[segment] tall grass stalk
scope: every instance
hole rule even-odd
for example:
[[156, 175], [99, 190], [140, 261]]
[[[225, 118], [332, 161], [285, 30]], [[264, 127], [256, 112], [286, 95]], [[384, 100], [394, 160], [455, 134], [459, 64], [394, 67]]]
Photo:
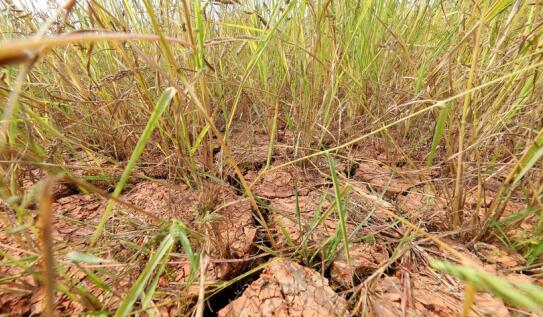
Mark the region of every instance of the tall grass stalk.
[[[259, 252], [284, 255], [276, 240], [277, 231], [285, 232], [294, 257], [301, 255], [307, 265], [320, 256], [329, 264], [341, 244], [349, 257], [346, 221], [356, 219], [348, 207], [344, 187], [357, 196], [378, 205], [377, 210], [450, 252], [467, 266], [469, 260], [442, 241], [424, 231], [425, 219], [416, 225], [394, 212], [394, 199], [373, 197], [346, 178], [337, 179], [343, 158], [358, 160], [376, 159], [400, 172], [416, 171], [413, 190], [431, 191], [442, 199], [451, 216], [444, 224], [455, 231], [472, 224], [461, 238], [474, 242], [496, 236], [525, 254], [529, 263], [537, 263], [543, 250], [543, 215], [540, 211], [543, 108], [541, 103], [543, 55], [542, 4], [538, 1], [504, 0], [458, 1], [335, 0], [247, 1], [113, 1], [109, 0], [69, 1], [67, 6], [46, 8], [40, 1], [0, 1], [0, 144], [1, 198], [9, 210], [1, 219], [11, 229], [18, 248], [35, 257], [32, 206], [42, 198], [29, 183], [46, 174], [108, 200], [90, 241], [92, 247], [117, 237], [102, 235], [117, 203], [141, 215], [150, 231], [163, 219], [119, 198], [134, 171], [146, 173], [148, 166], [165, 167], [164, 183], [183, 183], [209, 197], [205, 179], [241, 184], [239, 190], [246, 196], [266, 237], [257, 244]], [[330, 206], [315, 213], [299, 247], [284, 224], [273, 229], [257, 194], [261, 180], [284, 168], [308, 169], [326, 155], [335, 196]], [[161, 250], [132, 245], [148, 263], [136, 286], [122, 299], [118, 315], [135, 314], [134, 306], [141, 299], [141, 312], [150, 312], [162, 288], [158, 280], [167, 269], [166, 260], [178, 241], [196, 269], [198, 260], [187, 236], [169, 236]], [[84, 285], [59, 272], [55, 289], [91, 310], [107, 305]], [[253, 172], [241, 164], [237, 149], [249, 138], [242, 131], [253, 131], [266, 142], [264, 159]], [[510, 287], [478, 273], [444, 265], [441, 270], [468, 281], [465, 314], [471, 307], [472, 285], [490, 290]], [[307, 252], [311, 235], [337, 210], [340, 229], [314, 252]], [[35, 259], [20, 259], [2, 246], [0, 254], [26, 272], [41, 272]], [[524, 221], [535, 227], [529, 239], [510, 236], [512, 225], [521, 228]], [[103, 276], [89, 269], [84, 273], [99, 289], [107, 290]], [[264, 265], [217, 286], [216, 293], [260, 269]], [[298, 229], [303, 232], [301, 199], [297, 195], [295, 211]], [[205, 241], [196, 228], [182, 227], [189, 235]], [[87, 183], [111, 177], [114, 183], [103, 186]], [[515, 284], [515, 289], [535, 303], [532, 293]], [[491, 202], [484, 200], [490, 189], [496, 192]], [[302, 177], [294, 190], [300, 196]], [[118, 181], [112, 174], [123, 171]]]
[[346, 223], [347, 223], [347, 215], [344, 204], [343, 198], [342, 198], [340, 185], [338, 179], [334, 161], [330, 153], [327, 153], [329, 167], [334, 189], [335, 198], [336, 204], [336, 208], [338, 213], [339, 225], [339, 230], [341, 235], [343, 247], [346, 259], [349, 266], [351, 266], [351, 259], [349, 251], [349, 247], [350, 243], [349, 241]]
[[[173, 88], [170, 87], [165, 90], [160, 97], [146, 126], [136, 145], [119, 181], [116, 186], [112, 196], [116, 198], [120, 195], [140, 157], [144, 151], [145, 147], [157, 125], [159, 120], [177, 91]], [[94, 246], [104, 230], [107, 221], [111, 215], [116, 202], [110, 200], [90, 241], [90, 247]]]
[[55, 316], [55, 300], [56, 278], [55, 261], [53, 251], [53, 230], [52, 226], [53, 222], [52, 202], [53, 204], [52, 191], [52, 187], [54, 183], [54, 178], [49, 177], [43, 184], [40, 196], [40, 240], [42, 255], [42, 259], [43, 273], [42, 277], [44, 293], [44, 315], [48, 317]]

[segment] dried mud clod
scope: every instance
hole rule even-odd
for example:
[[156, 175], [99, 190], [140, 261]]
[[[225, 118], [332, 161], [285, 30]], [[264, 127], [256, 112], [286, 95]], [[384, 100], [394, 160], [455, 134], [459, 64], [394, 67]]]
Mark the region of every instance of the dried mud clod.
[[[278, 239], [281, 244], [286, 245], [290, 243], [298, 244], [302, 243], [307, 244], [318, 244], [334, 233], [338, 226], [337, 221], [327, 218], [320, 224], [316, 224], [316, 219], [317, 209], [319, 209], [321, 214], [329, 208], [330, 204], [327, 200], [324, 200], [321, 194], [317, 191], [313, 191], [303, 196], [296, 197], [276, 198], [271, 200], [269, 206], [271, 213], [273, 224], [278, 234]], [[298, 216], [297, 208], [299, 212], [299, 218]]]
[[85, 180], [93, 185], [105, 190], [109, 190], [113, 188], [121, 176], [123, 169], [122, 163], [115, 164], [113, 160], [109, 159], [105, 156], [90, 155], [89, 153], [82, 151], [74, 155], [65, 154], [64, 159], [69, 168], [68, 169], [69, 173]]
[[57, 200], [53, 205], [55, 220], [53, 226], [53, 236], [56, 240], [55, 244], [57, 248], [76, 249], [84, 249], [93, 233], [101, 215], [103, 213], [105, 206], [104, 200], [96, 195], [90, 194], [88, 195], [82, 194], [65, 197]]
[[[459, 285], [449, 285], [440, 280], [436, 279], [434, 274], [428, 272], [408, 273], [398, 276], [387, 276], [379, 280], [372, 286], [369, 300], [371, 313], [377, 317], [392, 317], [405, 315], [410, 316], [458, 316], [461, 314], [463, 298], [463, 288]], [[476, 315], [505, 317], [510, 315], [508, 310], [502, 302], [485, 293], [478, 293], [475, 298], [473, 309]], [[406, 314], [403, 313], [404, 308]]]
[[[120, 177], [124, 167], [124, 163], [114, 163], [113, 160], [101, 155], [92, 155], [83, 151], [81, 151], [74, 154], [70, 153], [64, 153], [54, 161], [56, 165], [62, 166], [62, 170], [49, 171], [41, 168], [32, 166], [24, 168], [21, 175], [21, 188], [24, 192], [28, 192], [34, 189], [39, 189], [39, 182], [44, 180], [49, 175], [60, 174], [61, 172], [75, 178], [83, 180], [103, 190], [112, 190]], [[58, 199], [77, 194], [81, 192], [77, 185], [63, 181], [57, 181], [52, 188], [52, 194], [54, 199]], [[138, 181], [137, 177], [132, 177], [131, 182]]]
[[[366, 309], [370, 311], [372, 316], [387, 317], [406, 315], [407, 316], [459, 316], [462, 312], [465, 291], [463, 282], [449, 277], [431, 269], [428, 264], [429, 260], [436, 255], [440, 258], [450, 259], [451, 255], [449, 251], [441, 251], [434, 245], [425, 246], [421, 244], [403, 256], [400, 260], [401, 264], [389, 275], [369, 283]], [[521, 274], [504, 274], [511, 266], [517, 264], [515, 256], [506, 254], [489, 245], [481, 244], [475, 246], [476, 252], [472, 252], [464, 245], [452, 240], [445, 239], [444, 241], [464, 257], [477, 266], [493, 274], [503, 275], [506, 279], [527, 282], [532, 282], [529, 276]], [[499, 299], [487, 293], [480, 292], [476, 294], [472, 308], [472, 316], [507, 316], [516, 315]]]
[[520, 266], [525, 264], [525, 260], [521, 255], [514, 253], [508, 252], [502, 248], [498, 247], [497, 245], [480, 242], [476, 242], [473, 247], [475, 253], [481, 260], [490, 265], [494, 265], [497, 268], [508, 269], [512, 269]]
[[418, 224], [433, 230], [442, 230], [447, 229], [447, 225], [449, 218], [449, 213], [443, 198], [435, 195], [435, 190], [427, 185], [430, 181], [429, 174], [418, 171], [413, 171], [402, 168], [394, 169], [388, 166], [372, 161], [360, 163], [355, 175], [354, 179], [369, 190], [381, 195], [387, 200], [392, 201], [401, 213], [414, 223]]
[[392, 169], [386, 166], [372, 161], [360, 163], [354, 177], [355, 180], [363, 182], [373, 191], [380, 193], [384, 193], [385, 197], [390, 198], [394, 198], [403, 193], [409, 191], [409, 189], [416, 185], [416, 180], [411, 176], [399, 174]]
[[[0, 314], [19, 316], [28, 315], [30, 311], [30, 297], [34, 289], [34, 278], [28, 274], [24, 274], [24, 269], [16, 265], [0, 265], [0, 275], [2, 278], [0, 285]], [[14, 246], [15, 248], [10, 250], [6, 253], [0, 254], [0, 259], [5, 263], [10, 259], [20, 259], [28, 256], [20, 246], [24, 245], [21, 239], [12, 234], [8, 233], [8, 229], [12, 229], [11, 224], [15, 223], [15, 219], [9, 219], [7, 211], [9, 207], [2, 201], [0, 201], [0, 244]]]
[[[272, 199], [268, 202], [272, 221], [278, 236], [278, 242], [285, 246], [291, 244], [300, 245], [301, 242], [304, 247], [313, 247], [321, 245], [325, 240], [333, 236], [337, 231], [339, 227], [339, 220], [335, 211], [331, 209], [333, 200], [332, 194], [317, 190], [309, 191], [306, 195]], [[344, 202], [348, 215], [348, 220], [345, 226], [350, 236], [356, 228], [358, 223], [364, 219], [369, 223], [362, 228], [358, 228], [357, 233], [350, 238], [357, 239], [374, 232], [374, 226], [381, 224], [386, 220], [374, 214], [366, 220], [369, 215], [368, 210], [365, 206], [356, 205], [354, 201], [346, 200]]]
[[158, 179], [167, 179], [169, 175], [169, 169], [166, 163], [166, 161], [162, 160], [162, 161], [155, 158], [156, 159], [152, 160], [157, 162], [153, 162], [146, 164], [147, 165], [141, 167], [141, 169], [144, 175], [151, 178]]
[[[267, 163], [269, 154], [270, 138], [268, 134], [264, 131], [255, 131], [253, 126], [243, 129], [237, 128], [231, 133], [230, 138], [232, 141], [229, 145], [231, 151], [234, 159], [242, 171], [255, 171], [260, 169]], [[274, 146], [272, 150], [271, 162], [278, 160], [280, 161], [286, 158], [290, 154], [286, 147], [282, 146], [275, 140]], [[226, 173], [228, 175], [232, 175], [235, 173], [228, 166]], [[216, 157], [216, 159], [225, 159], [220, 150], [219, 153]], [[220, 148], [220, 146], [216, 143], [215, 147]]]
[[[268, 199], [295, 197], [296, 195], [303, 196], [307, 195], [313, 190], [325, 184], [323, 181], [322, 176], [318, 175], [314, 170], [304, 170], [291, 166], [264, 174], [255, 184], [252, 189], [255, 195]], [[258, 173], [250, 170], [245, 176], [246, 180], [251, 183], [256, 179]]]
[[[100, 208], [104, 206], [102, 199], [94, 195], [83, 195], [79, 194], [60, 198], [52, 205], [53, 213], [52, 239], [54, 256], [62, 259], [69, 251], [85, 249], [101, 214]], [[43, 290], [35, 278], [15, 265], [7, 265], [4, 267], [0, 266], [0, 275], [7, 276], [20, 276], [12, 281], [4, 281], [0, 294], [0, 313], [5, 308], [10, 315], [19, 316], [31, 314], [38, 315], [43, 314]], [[39, 251], [38, 241], [28, 240], [29, 236], [8, 233], [3, 226], [0, 231], [0, 241], [3, 243], [7, 241], [14, 246], [22, 244], [34, 244]], [[71, 300], [58, 293], [57, 312], [68, 312], [72, 313], [85, 311], [82, 305]], [[72, 282], [79, 281], [92, 284], [78, 268], [70, 264], [65, 264], [63, 275], [56, 278], [62, 279], [67, 278]], [[10, 252], [8, 256], [17, 259], [29, 256], [24, 253]], [[27, 221], [33, 222], [38, 220], [38, 216], [35, 214], [30, 216]], [[101, 295], [100, 289], [96, 288], [91, 291], [96, 291], [95, 296]]]
[[302, 266], [292, 261], [284, 259], [279, 259], [271, 263], [262, 273], [259, 279], [252, 283], [241, 296], [219, 311], [219, 316], [223, 317], [244, 316], [349, 316], [348, 305], [347, 301], [335, 293], [330, 287], [327, 280], [314, 270]]
[[[483, 223], [485, 215], [488, 211], [488, 209], [496, 196], [498, 188], [488, 188], [478, 192], [477, 188], [472, 189], [465, 194], [464, 208], [466, 211], [466, 215], [472, 222]], [[502, 216], [504, 218], [519, 212], [526, 207], [526, 204], [521, 201], [523, 199], [513, 198], [506, 202]], [[530, 223], [529, 219], [525, 219], [525, 223]]]
[[[330, 209], [335, 201], [330, 189], [321, 185], [317, 182], [320, 177], [310, 172], [308, 174], [292, 168], [273, 172], [258, 183], [259, 187], [255, 186], [255, 191], [260, 195], [269, 199], [270, 219], [277, 235], [277, 242], [283, 247], [316, 249], [336, 234], [339, 229], [339, 220], [336, 212]], [[367, 243], [358, 243], [352, 243], [351, 261], [353, 267], [348, 267], [342, 252], [338, 252], [337, 258], [332, 262], [331, 275], [334, 287], [351, 287], [354, 281], [361, 281], [381, 266], [388, 258], [388, 252], [383, 248], [379, 248]], [[347, 230], [352, 239], [356, 240], [388, 228], [387, 219], [381, 215], [370, 214], [371, 206], [353, 197], [344, 196], [343, 202], [348, 215]], [[298, 177], [297, 194], [294, 184], [294, 177]], [[362, 228], [356, 228], [359, 223], [366, 223]]]
[[[98, 271], [94, 268], [86, 268], [107, 284], [111, 291], [105, 291], [96, 285], [79, 266], [66, 260], [65, 255], [72, 251], [86, 252], [91, 237], [105, 209], [106, 201], [95, 194], [77, 194], [58, 199], [53, 205], [53, 245], [55, 257], [64, 260], [64, 270], [57, 280], [68, 285], [81, 285], [100, 302], [94, 307], [89, 302], [83, 304], [61, 293], [57, 293], [56, 308], [58, 313], [76, 313], [103, 310], [115, 310], [141, 272], [147, 261], [145, 254], [157, 246], [160, 229], [144, 215], [118, 203], [103, 235], [106, 239], [100, 239], [93, 254], [110, 262]], [[179, 219], [191, 228], [205, 235], [211, 243], [205, 249], [211, 260], [207, 269], [206, 282], [230, 278], [241, 270], [246, 263], [243, 259], [251, 255], [256, 232], [250, 205], [246, 200], [235, 195], [234, 190], [228, 186], [208, 184], [203, 192], [183, 186], [171, 186], [147, 182], [142, 182], [120, 198], [147, 211], [164, 220]], [[43, 291], [32, 276], [15, 265], [0, 267], [0, 273], [4, 276], [19, 276], [12, 281], [4, 280], [1, 286], [9, 288], [0, 290], [0, 306], [17, 315], [33, 314], [38, 315], [43, 312]], [[161, 300], [170, 301], [175, 306], [179, 306], [179, 288], [184, 286], [190, 274], [188, 260], [177, 253], [172, 258], [159, 282]], [[16, 234], [8, 233], [3, 223], [15, 223], [14, 219], [0, 223], [0, 243], [17, 246]], [[191, 238], [195, 252], [204, 247], [200, 241]], [[24, 258], [28, 254], [11, 252], [9, 257]], [[23, 245], [38, 242], [25, 240], [27, 236], [18, 236]], [[37, 222], [37, 214], [32, 214], [28, 221]], [[191, 288], [188, 293], [183, 293], [187, 298], [194, 295]], [[207, 191], [209, 195], [202, 195]]]
[[[34, 191], [34, 195], [38, 189], [38, 183], [42, 180], [47, 177], [47, 172], [38, 168], [28, 168], [23, 170], [22, 186], [22, 190], [27, 193]], [[75, 185], [67, 183], [62, 182], [58, 182], [53, 185], [52, 191], [52, 195], [54, 199], [58, 199], [72, 195], [77, 194], [80, 190]]]
[[433, 195], [431, 190], [424, 191], [424, 190], [413, 189], [403, 195], [399, 195], [396, 199], [396, 206], [414, 223], [422, 225], [432, 230], [446, 230], [448, 226], [448, 222], [450, 215], [447, 208], [443, 202]]
[[[229, 186], [210, 183], [206, 183], [204, 192], [192, 189], [185, 185], [169, 186], [151, 182], [142, 182], [136, 185], [133, 189], [121, 198], [153, 214], [163, 220], [179, 219], [191, 228], [202, 233], [206, 233], [206, 239], [210, 241], [210, 249], [206, 251], [212, 260], [208, 267], [206, 278], [207, 281], [226, 279], [234, 274], [245, 264], [241, 261], [236, 262], [220, 261], [224, 259], [240, 259], [251, 255], [257, 230], [254, 224], [252, 212], [250, 204], [247, 200], [236, 195], [234, 189]], [[188, 264], [177, 265], [174, 281], [179, 282], [186, 281], [190, 274], [190, 268]]]
[[360, 243], [352, 245], [349, 251], [350, 259], [350, 266], [344, 252], [340, 252], [332, 264], [331, 269], [331, 280], [340, 287], [348, 288], [359, 283], [369, 276], [382, 266], [389, 259], [388, 252], [382, 248], [376, 245], [368, 243]]
[[261, 168], [266, 162], [268, 158], [269, 144], [269, 137], [264, 134], [245, 132], [232, 133], [232, 140], [238, 141], [234, 144], [232, 144], [232, 153], [236, 161], [240, 167], [245, 170], [253, 170]]

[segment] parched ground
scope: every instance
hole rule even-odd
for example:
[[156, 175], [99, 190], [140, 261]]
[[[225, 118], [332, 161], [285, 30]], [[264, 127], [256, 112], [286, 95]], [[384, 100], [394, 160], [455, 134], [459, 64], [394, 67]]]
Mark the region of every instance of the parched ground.
[[[360, 146], [336, 160], [347, 217], [346, 229], [350, 240], [347, 258], [341, 238], [332, 183], [326, 176], [329, 172], [327, 159], [320, 158], [278, 169], [273, 168], [287, 161], [292, 154], [288, 147], [288, 135], [281, 135], [269, 161], [268, 141], [263, 134], [241, 131], [231, 139], [245, 139], [232, 147], [234, 154], [260, 205], [260, 209], [272, 234], [273, 242], [256, 216], [248, 199], [241, 195], [239, 181], [231, 170], [225, 168], [220, 175], [226, 182], [204, 178], [199, 190], [169, 176], [169, 168], [160, 162], [142, 168], [138, 170], [120, 199], [138, 208], [117, 204], [97, 245], [91, 249], [88, 243], [108, 202], [97, 193], [86, 193], [71, 185], [60, 184], [55, 187], [53, 210], [53, 241], [57, 275], [56, 308], [59, 314], [70, 315], [115, 310], [137, 278], [166, 231], [169, 220], [179, 220], [198, 234], [190, 235], [192, 249], [206, 252], [208, 264], [193, 284], [189, 284], [190, 263], [179, 246], [174, 250], [159, 280], [156, 294], [148, 309], [158, 316], [189, 315], [194, 309], [202, 276], [209, 304], [205, 309], [206, 315], [232, 316], [456, 316], [461, 314], [464, 295], [464, 284], [431, 268], [432, 259], [456, 261], [453, 255], [383, 212], [383, 208], [438, 236], [455, 250], [487, 271], [510, 279], [542, 284], [541, 272], [525, 267], [525, 259], [495, 239], [466, 246], [463, 239], [473, 233], [469, 229], [461, 233], [447, 231], [449, 208], [446, 195], [441, 191], [440, 175], [419, 171], [406, 165], [387, 164], [377, 142]], [[11, 209], [6, 202], [2, 202], [0, 241], [0, 313], [12, 316], [39, 315], [43, 312], [43, 290], [39, 278], [40, 250], [37, 208], [29, 197], [27, 213]], [[520, 316], [529, 314], [510, 306], [482, 291], [475, 296], [473, 316]], [[465, 213], [472, 224], [478, 225], [498, 187], [488, 186], [482, 201], [472, 189], [467, 192]], [[123, 168], [107, 162], [69, 157], [71, 165], [99, 167], [114, 181]], [[66, 256], [73, 251], [90, 253], [104, 261], [92, 264], [71, 262]], [[30, 194], [45, 174], [33, 169], [25, 177], [24, 185]], [[533, 225], [529, 218], [520, 225], [507, 229], [512, 237], [529, 233]], [[514, 196], [505, 211], [509, 215], [524, 208], [525, 202]], [[111, 182], [90, 177], [90, 181], [104, 190], [111, 190]], [[74, 175], [93, 176], [93, 168], [76, 168]], [[220, 151], [214, 156], [218, 163], [225, 159]], [[262, 174], [268, 164], [272, 171]]]

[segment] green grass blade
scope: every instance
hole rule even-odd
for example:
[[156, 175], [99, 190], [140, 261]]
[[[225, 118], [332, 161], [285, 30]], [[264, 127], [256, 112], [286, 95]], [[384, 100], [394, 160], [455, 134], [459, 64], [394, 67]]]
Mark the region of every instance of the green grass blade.
[[528, 255], [526, 261], [526, 265], [531, 265], [538, 260], [539, 256], [543, 253], [543, 241], [540, 241], [537, 245], [533, 246], [529, 249]]
[[427, 166], [431, 166], [435, 157], [437, 149], [442, 137], [445, 126], [447, 121], [449, 110], [449, 105], [447, 102], [441, 109], [439, 113], [438, 122], [437, 120], [436, 125], [431, 146], [431, 150], [428, 157], [427, 162]]
[[346, 211], [343, 204], [340, 186], [337, 178], [337, 174], [334, 161], [329, 152], [327, 154], [331, 176], [333, 183], [334, 190], [336, 203], [336, 207], [338, 212], [339, 220], [339, 227], [341, 236], [343, 241], [344, 249], [347, 260], [349, 267], [351, 263], [349, 251], [349, 242], [348, 235], [346, 227]]
[[89, 280], [95, 285], [104, 291], [114, 293], [110, 287], [107, 282], [106, 282], [100, 278], [94, 273], [87, 269], [81, 266], [79, 266], [79, 267], [86, 275]]
[[[228, 132], [232, 124], [238, 105], [240, 101], [244, 85], [248, 79], [251, 72], [257, 64], [278, 28], [281, 23], [287, 16], [291, 9], [294, 7], [295, 1], [291, 1], [289, 5], [283, 10], [282, 15], [278, 18], [276, 23], [272, 26], [264, 36], [262, 40], [259, 44], [249, 63], [246, 68], [242, 79], [236, 94], [229, 118], [226, 124], [226, 131], [225, 136], [228, 135]], [[274, 14], [270, 20], [274, 18], [278, 10], [274, 10]]]
[[161, 276], [165, 269], [168, 262], [169, 256], [167, 255], [162, 259], [159, 267], [155, 276], [151, 282], [145, 293], [145, 297], [142, 301], [142, 308], [144, 309], [148, 309], [150, 305], [154, 295], [159, 282]]
[[523, 282], [518, 282], [514, 284], [517, 287], [521, 290], [523, 291], [531, 298], [542, 306], [543, 306], [543, 290], [542, 288], [535, 285]]
[[191, 264], [191, 271], [190, 276], [187, 283], [188, 284], [192, 283], [198, 271], [199, 263], [199, 254], [193, 251], [189, 240], [187, 234], [186, 226], [180, 220], [175, 220], [170, 228], [170, 234], [180, 241], [181, 245]]
[[74, 251], [70, 251], [72, 252], [67, 253], [65, 257], [66, 259], [76, 263], [96, 264], [107, 263], [111, 263], [112, 261], [113, 260], [105, 259], [101, 258], [91, 254], [82, 252]]
[[114, 316], [117, 317], [124, 317], [130, 314], [136, 301], [143, 294], [146, 285], [154, 271], [164, 258], [168, 256], [175, 241], [174, 237], [170, 234], [168, 234], [161, 243], [157, 250], [153, 255], [129, 291], [125, 298], [121, 303]]
[[536, 163], [543, 155], [543, 128], [534, 141], [534, 142], [530, 147], [526, 153], [519, 162], [521, 169], [517, 175], [513, 183], [515, 184], [519, 182], [526, 174]]
[[[160, 118], [169, 104], [176, 92], [174, 88], [170, 87], [165, 90], [159, 99], [143, 132], [135, 147], [119, 181], [116, 186], [112, 196], [116, 198], [120, 195], [133, 170], [152, 134], [154, 130], [157, 126]], [[90, 247], [93, 247], [104, 230], [106, 222], [112, 213], [115, 202], [110, 200], [91, 239]]]
[[198, 149], [201, 143], [207, 134], [209, 130], [210, 127], [209, 124], [206, 124], [206, 125], [198, 135], [198, 136], [190, 150], [191, 155], [194, 155]]
[[[504, 300], [516, 306], [527, 309], [533, 312], [538, 312], [543, 307], [543, 303], [538, 303], [535, 299], [541, 298], [541, 294], [543, 294], [543, 289], [534, 286], [531, 288], [522, 287], [522, 291], [517, 288], [510, 282], [503, 278], [477, 269], [472, 267], [455, 265], [440, 261], [434, 261], [432, 264], [433, 267], [445, 273], [453, 276], [467, 282], [473, 283], [478, 289], [487, 290]], [[528, 291], [536, 293], [535, 295], [529, 296], [523, 292]]]

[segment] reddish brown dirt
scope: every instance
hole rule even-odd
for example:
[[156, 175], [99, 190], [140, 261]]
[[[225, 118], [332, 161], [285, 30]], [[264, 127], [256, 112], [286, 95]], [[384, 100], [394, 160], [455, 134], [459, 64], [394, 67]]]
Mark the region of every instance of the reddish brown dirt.
[[[61, 198], [53, 205], [53, 237], [54, 255], [61, 259], [70, 251], [85, 249], [97, 223], [101, 212], [100, 208], [104, 206], [102, 200], [94, 195], [74, 195]], [[4, 272], [4, 267], [0, 267], [0, 273], [4, 276], [15, 276], [20, 275], [21, 277], [8, 284], [26, 291], [17, 293], [8, 293], [1, 296], [0, 303], [2, 307], [12, 307], [17, 310], [9, 312], [13, 315], [25, 315], [29, 313], [40, 315], [43, 311], [42, 305], [44, 293], [37, 280], [26, 272], [13, 266], [8, 266]], [[27, 235], [8, 234], [5, 230], [10, 228], [4, 224], [0, 232], [0, 236], [3, 244], [9, 243], [20, 250], [26, 249], [29, 244], [35, 249], [29, 255], [39, 252], [39, 247], [33, 238]], [[85, 276], [81, 270], [65, 261], [61, 261], [65, 270], [62, 278], [66, 281], [88, 283]], [[81, 312], [87, 310], [84, 306], [70, 300], [58, 292], [58, 312]], [[9, 254], [17, 259], [24, 258], [28, 253], [19, 251]], [[100, 296], [100, 288], [90, 288], [96, 292], [94, 296]], [[111, 281], [111, 287], [116, 288], [115, 282]]]
[[[203, 196], [200, 192], [183, 185], [163, 185], [150, 182], [141, 182], [120, 198], [137, 206], [165, 221], [172, 219], [180, 219], [191, 228], [206, 233], [206, 240], [211, 242], [208, 246], [206, 252], [211, 259], [206, 275], [206, 281], [211, 284], [216, 281], [225, 280], [237, 274], [245, 264], [244, 258], [251, 257], [256, 231], [249, 202], [245, 199], [236, 195], [234, 190], [226, 185], [206, 184], [209, 195]], [[152, 229], [152, 222], [144, 215], [139, 215], [125, 206], [117, 206], [104, 235], [103, 244], [113, 240], [118, 242], [112, 245], [99, 244], [97, 251], [101, 257], [115, 262], [98, 270], [90, 269], [110, 287], [111, 291], [107, 292], [97, 287], [79, 267], [63, 260], [64, 274], [57, 278], [68, 285], [83, 283], [103, 305], [94, 307], [88, 303], [77, 302], [60, 293], [57, 296], [57, 312], [68, 312], [72, 313], [104, 309], [114, 309], [119, 303], [121, 298], [117, 294], [125, 294], [138, 276], [145, 265], [145, 257], [141, 258], [141, 250], [154, 247], [155, 243], [149, 239], [147, 234], [139, 235], [130, 232]], [[53, 205], [54, 222], [53, 227], [54, 253], [58, 259], [62, 259], [69, 251], [86, 251], [90, 239], [105, 207], [105, 201], [94, 195], [82, 195], [78, 194], [60, 198]], [[4, 307], [15, 307], [11, 311], [12, 315], [40, 314], [43, 310], [42, 304], [44, 293], [35, 279], [13, 266], [0, 267], [1, 276], [24, 276], [4, 285], [8, 291], [0, 290], [0, 304]], [[175, 302], [176, 288], [182, 287], [190, 274], [190, 267], [187, 258], [172, 258], [159, 284], [166, 295], [161, 299]], [[25, 256], [16, 239], [25, 245], [26, 237], [4, 233], [8, 226], [3, 224], [0, 236], [0, 243], [14, 248], [10, 255], [19, 259]], [[191, 289], [192, 295], [187, 294], [186, 297], [194, 296], [195, 289]], [[198, 248], [198, 243], [193, 240], [193, 246]], [[205, 221], [204, 216], [214, 220]], [[14, 223], [12, 219], [3, 223]]]
[[[340, 235], [332, 183], [326, 176], [329, 162], [324, 158], [267, 172], [259, 178], [266, 165], [269, 141], [263, 133], [238, 128], [231, 139], [241, 141], [233, 146], [233, 153], [253, 191], [260, 201], [282, 257], [276, 260], [255, 246], [269, 246], [266, 236], [255, 220], [249, 201], [231, 186], [204, 180], [202, 191], [170, 179], [172, 168], [166, 161], [148, 158], [137, 172], [121, 199], [146, 211], [146, 215], [123, 205], [117, 205], [93, 254], [112, 262], [96, 265], [75, 265], [64, 258], [69, 251], [87, 252], [89, 240], [105, 207], [106, 201], [94, 194], [79, 194], [79, 190], [64, 184], [55, 188], [53, 232], [54, 250], [58, 263], [58, 280], [72, 290], [79, 285], [90, 291], [100, 304], [92, 303], [80, 296], [76, 300], [60, 293], [56, 295], [58, 312], [67, 314], [115, 309], [136, 279], [167, 229], [162, 224], [177, 218], [202, 236], [191, 236], [192, 249], [205, 252], [210, 260], [205, 272], [206, 290], [213, 292], [215, 286], [255, 267], [254, 258], [271, 262], [263, 271], [253, 275], [254, 281], [248, 285], [235, 285], [244, 292], [230, 294], [228, 289], [216, 295], [229, 303], [218, 312], [220, 316], [344, 316], [364, 311], [373, 316], [457, 316], [462, 309], [463, 284], [430, 268], [431, 258], [454, 260], [453, 256], [418, 235], [400, 247], [400, 240], [412, 231], [375, 208], [377, 202], [386, 204], [395, 212], [421, 227], [440, 235], [444, 231], [450, 238], [446, 242], [489, 272], [513, 279], [536, 282], [531, 276], [515, 273], [526, 262], [523, 257], [494, 240], [490, 243], [477, 242], [468, 250], [461, 242], [461, 237], [448, 233], [450, 206], [446, 203], [449, 198], [441, 190], [443, 182], [429, 173], [415, 170], [401, 164], [386, 164], [381, 142], [373, 142], [345, 154], [351, 161], [338, 159], [337, 166], [342, 184], [349, 184], [344, 193], [343, 202], [348, 215], [347, 230], [350, 240], [350, 264], [346, 257], [341, 239], [330, 253], [331, 241]], [[41, 254], [34, 232], [22, 234], [21, 226], [36, 228], [37, 212], [32, 208], [23, 222], [16, 226], [16, 213], [3, 203], [0, 226], [0, 239], [3, 262], [12, 264], [0, 267], [0, 312], [15, 316], [43, 313], [43, 289], [30, 272], [12, 263]], [[197, 284], [186, 287], [191, 265], [179, 246], [173, 253], [159, 282], [154, 311], [157, 316], [176, 316], [191, 313], [198, 290]], [[91, 158], [83, 154], [79, 157], [68, 157], [74, 174], [86, 177], [99, 187], [110, 190], [123, 168], [101, 158]], [[482, 192], [473, 186], [467, 189], [465, 211], [469, 224], [479, 224], [499, 186], [489, 181]], [[511, 316], [521, 314], [486, 293], [478, 293], [473, 312], [479, 316]], [[285, 163], [292, 154], [287, 146], [293, 137], [279, 134], [270, 167]], [[506, 229], [514, 236], [527, 235], [534, 227], [529, 218], [524, 223]], [[504, 214], [509, 215], [526, 207], [520, 196], [514, 196]], [[46, 174], [33, 169], [25, 178], [24, 187], [28, 189]], [[109, 290], [98, 287], [83, 270], [91, 271], [108, 285]], [[235, 174], [227, 168], [221, 175], [235, 180]], [[140, 174], [154, 178], [163, 178], [167, 180], [144, 181]], [[310, 264], [303, 250], [316, 255]], [[225, 162], [220, 151], [215, 157], [216, 163]], [[105, 181], [95, 177], [98, 172], [108, 174]], [[364, 199], [352, 187], [365, 193]]]
[[287, 259], [280, 259], [271, 263], [262, 273], [259, 279], [252, 283], [241, 296], [229, 304], [219, 312], [219, 316], [223, 317], [246, 316], [349, 316], [348, 305], [345, 299], [336, 294], [328, 285], [328, 281], [317, 272]]
[[344, 252], [340, 252], [332, 264], [331, 269], [331, 280], [336, 283], [339, 288], [349, 288], [359, 283], [372, 274], [386, 263], [389, 258], [388, 252], [381, 247], [381, 246], [370, 243], [359, 243], [352, 245], [350, 250], [349, 250], [350, 262], [348, 260]]
[[[419, 273], [410, 273], [399, 276], [387, 276], [381, 279], [373, 286], [369, 301], [371, 306], [369, 308], [373, 315], [385, 317], [400, 316], [404, 315], [411, 316], [460, 316], [462, 307], [462, 288], [451, 287], [445, 288], [445, 283], [437, 279], [431, 275]], [[487, 294], [477, 294], [475, 300], [474, 313], [481, 316], [511, 316], [505, 305], [499, 300], [493, 298]]]
[[[247, 199], [237, 196], [231, 187], [224, 185], [219, 185], [209, 182], [205, 184], [206, 193], [190, 189], [185, 185], [168, 186], [151, 182], [143, 182], [136, 185], [132, 190], [121, 198], [152, 213], [164, 220], [177, 219], [181, 220], [190, 227], [199, 232], [206, 232], [207, 239], [212, 246], [206, 252], [213, 260], [208, 267], [206, 278], [208, 282], [226, 279], [233, 276], [245, 264], [241, 261], [237, 262], [221, 262], [220, 259], [240, 259], [251, 256], [253, 251], [253, 244], [257, 232], [253, 219], [250, 204]], [[181, 283], [187, 280], [190, 273], [190, 267], [188, 263], [178, 266], [175, 281]], [[205, 218], [216, 219], [211, 221]]]

